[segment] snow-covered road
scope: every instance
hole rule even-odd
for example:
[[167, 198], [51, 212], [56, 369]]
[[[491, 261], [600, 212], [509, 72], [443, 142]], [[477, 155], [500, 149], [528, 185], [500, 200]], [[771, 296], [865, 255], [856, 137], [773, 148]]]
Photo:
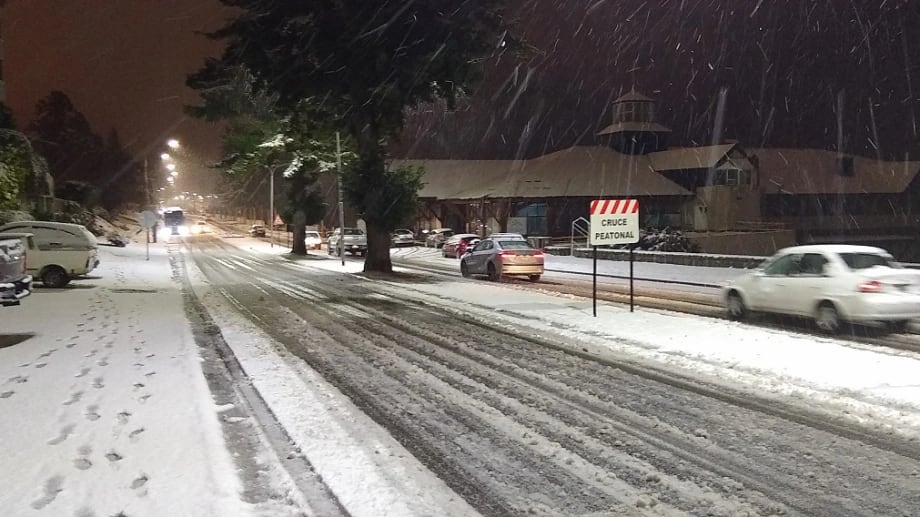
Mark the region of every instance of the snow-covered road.
[[[814, 340], [820, 350], [890, 363], [906, 382], [919, 367], [915, 356], [890, 357], [830, 340], [802, 338], [720, 322], [718, 328], [696, 336], [692, 322], [683, 333], [675, 324], [663, 326], [658, 340], [650, 329], [679, 317], [650, 313], [626, 317], [620, 308], [604, 307], [603, 316], [626, 326], [618, 329], [596, 325], [579, 334], [573, 327], [585, 313], [585, 303], [495, 285], [412, 275], [400, 281], [377, 281], [341, 274], [339, 264], [319, 258], [295, 264], [270, 253], [250, 253], [220, 241], [200, 239], [188, 250], [211, 288], [238, 309], [234, 326], [279, 344], [259, 355], [264, 362], [274, 353], [303, 376], [318, 372], [472, 506], [484, 514], [743, 515], [790, 513], [841, 515], [909, 515], [920, 506], [920, 456], [909, 437], [833, 415], [844, 404], [862, 418], [874, 411], [888, 424], [916, 425], [916, 390], [869, 387], [828, 400], [841, 381], [838, 375], [824, 375], [827, 391], [803, 369], [765, 362], [772, 370], [757, 370], [759, 353], [775, 358], [765, 349], [735, 354], [701, 341], [719, 332], [740, 347], [761, 347], [761, 333], [779, 347], [807, 346]], [[216, 296], [205, 303], [230, 323], [234, 315]], [[772, 396], [757, 397], [750, 388], [760, 382]], [[402, 505], [408, 514], [424, 514], [421, 506]], [[727, 371], [735, 372], [721, 383], [712, 380]], [[695, 360], [697, 378], [685, 376]], [[608, 334], [611, 348], [598, 348]]]

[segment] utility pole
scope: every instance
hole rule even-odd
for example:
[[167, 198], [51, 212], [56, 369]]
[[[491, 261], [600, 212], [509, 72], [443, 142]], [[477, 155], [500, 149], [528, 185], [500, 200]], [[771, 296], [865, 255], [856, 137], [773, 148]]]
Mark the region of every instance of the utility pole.
[[270, 214], [269, 218], [270, 232], [270, 247], [274, 247], [274, 178], [274, 172], [273, 168], [269, 166], [270, 180]]
[[340, 134], [337, 130], [336, 134], [338, 183], [338, 205], [340, 232], [340, 237], [338, 243], [342, 267], [345, 265], [344, 254], [344, 230], [345, 224], [342, 179], [342, 170], [341, 149]]

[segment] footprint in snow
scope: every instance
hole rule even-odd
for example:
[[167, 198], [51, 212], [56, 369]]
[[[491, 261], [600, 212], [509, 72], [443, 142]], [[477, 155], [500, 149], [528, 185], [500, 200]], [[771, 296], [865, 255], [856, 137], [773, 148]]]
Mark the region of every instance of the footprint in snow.
[[65, 344], [66, 348], [70, 349], [76, 346], [76, 343], [72, 342], [66, 345]]
[[151, 397], [152, 397], [152, 394], [147, 393], [147, 394], [142, 395], [138, 398], [138, 402], [142, 404], [145, 404], [147, 400]]
[[156, 372], [154, 371], [152, 371], [145, 374], [146, 377], [150, 377], [156, 375]]
[[[141, 474], [139, 477], [132, 481], [131, 488], [137, 490], [143, 489], [143, 488], [150, 479], [145, 474]], [[146, 493], [146, 491], [143, 492]]]
[[63, 405], [67, 405], [68, 406], [73, 404], [79, 401], [83, 395], [83, 391], [78, 391], [71, 394], [71, 398], [64, 402]]
[[94, 349], [91, 350], [91, 351], [85, 354], [84, 353], [84, 357], [89, 358], [95, 356], [98, 352], [98, 350]]
[[145, 387], [146, 386], [142, 383], [138, 383], [140, 382], [133, 384], [134, 389], [137, 390]]
[[145, 430], [146, 429], [142, 427], [137, 429], [136, 429], [129, 433], [129, 439], [133, 442], [134, 442], [138, 441], [140, 436]]
[[93, 421], [97, 420], [101, 417], [98, 413], [98, 405], [91, 405], [86, 408], [85, 416], [88, 420]]
[[117, 419], [119, 423], [123, 425], [127, 424], [131, 416], [131, 413], [127, 411], [123, 411], [117, 414]]
[[68, 424], [61, 429], [58, 436], [47, 441], [48, 445], [56, 445], [61, 443], [66, 440], [69, 436], [74, 431], [75, 425], [73, 424]]
[[46, 351], [46, 352], [39, 355], [39, 358], [45, 358], [49, 357], [58, 350], [56, 349], [53, 348], [53, 349]]
[[96, 377], [93, 381], [92, 387], [98, 389], [100, 389], [104, 387], [104, 379], [101, 377]]
[[86, 376], [91, 370], [91, 369], [87, 367], [88, 368], [82, 368], [81, 371], [74, 375], [74, 377], [80, 378]]
[[117, 462], [123, 459], [123, 456], [118, 453], [114, 451], [110, 451], [109, 453], [105, 454], [105, 456], [107, 460], [113, 463]]
[[0, 394], [0, 399], [6, 399], [11, 397], [15, 392], [13, 391], [6, 391], [1, 393]]
[[97, 365], [101, 366], [102, 367], [107, 366], [109, 363], [107, 359], [109, 358], [104, 358], [97, 361]]
[[80, 470], [87, 470], [92, 467], [92, 463], [89, 459], [81, 457], [82, 458], [77, 458], [73, 460], [73, 463], [76, 468]]
[[35, 364], [35, 368], [40, 369], [45, 367], [46, 365], [47, 367], [47, 363], [41, 362]]
[[31, 366], [31, 363], [24, 363], [19, 365], [20, 368], [25, 368]]
[[28, 378], [29, 377], [25, 376], [18, 375], [13, 377], [9, 378], [7, 382], [20, 384], [28, 382]]
[[38, 510], [42, 509], [52, 502], [63, 489], [63, 485], [64, 477], [60, 475], [47, 479], [43, 487], [43, 495], [31, 503], [32, 508]]

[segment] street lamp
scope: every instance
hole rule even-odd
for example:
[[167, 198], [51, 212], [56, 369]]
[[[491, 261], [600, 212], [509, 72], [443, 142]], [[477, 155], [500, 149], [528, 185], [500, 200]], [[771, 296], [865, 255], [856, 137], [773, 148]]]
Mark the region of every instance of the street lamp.
[[177, 149], [181, 146], [180, 145], [179, 141], [175, 139], [171, 139], [167, 141], [167, 146], [173, 149]]
[[175, 171], [176, 167], [175, 163], [167, 163], [166, 166], [167, 169], [171, 171]]
[[171, 156], [167, 153], [162, 153], [160, 156], [161, 160], [166, 161], [170, 160], [171, 158]]

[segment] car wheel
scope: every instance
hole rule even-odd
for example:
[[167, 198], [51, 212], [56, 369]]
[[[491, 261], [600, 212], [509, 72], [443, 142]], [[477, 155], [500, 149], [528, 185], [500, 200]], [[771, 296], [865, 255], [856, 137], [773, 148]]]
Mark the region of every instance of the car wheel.
[[835, 306], [832, 302], [826, 301], [820, 304], [816, 312], [815, 321], [816, 324], [819, 329], [829, 334], [834, 334], [839, 332], [841, 325], [839, 313]]
[[491, 263], [488, 264], [487, 271], [488, 277], [490, 281], [497, 282], [501, 280], [501, 272]]
[[70, 278], [64, 269], [58, 266], [50, 266], [43, 271], [41, 277], [43, 283], [46, 287], [53, 288], [61, 288], [65, 286], [70, 282]]
[[894, 333], [905, 333], [907, 330], [909, 324], [909, 320], [898, 320], [886, 322], [886, 326], [889, 332]]
[[443, 258], [447, 258], [448, 257], [446, 249], [442, 248], [442, 256]]
[[737, 321], [741, 321], [746, 317], [748, 312], [743, 300], [738, 292], [733, 291], [728, 294], [726, 301], [727, 316], [730, 320]]
[[460, 268], [461, 275], [465, 278], [469, 278], [471, 276], [466, 262], [465, 261], [461, 261]]
[[537, 282], [540, 280], [541, 276], [542, 275], [537, 274], [533, 274], [528, 277], [531, 282]]

